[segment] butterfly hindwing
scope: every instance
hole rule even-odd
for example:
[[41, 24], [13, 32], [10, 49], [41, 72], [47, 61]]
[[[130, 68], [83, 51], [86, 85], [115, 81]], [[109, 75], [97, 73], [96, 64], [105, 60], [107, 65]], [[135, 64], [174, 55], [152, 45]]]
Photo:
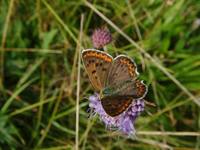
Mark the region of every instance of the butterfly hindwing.
[[103, 90], [101, 89], [105, 87], [105, 82], [108, 75], [109, 70], [111, 66], [113, 59], [110, 55], [104, 52], [98, 50], [88, 49], [87, 50], [83, 50], [82, 55], [82, 59], [87, 72], [90, 80], [92, 84], [96, 91], [98, 91]]
[[135, 81], [135, 92], [136, 90], [135, 94], [135, 98], [144, 98], [144, 97], [146, 94], [148, 90], [147, 87], [143, 82], [144, 81], [136, 80]]
[[101, 102], [104, 109], [107, 114], [113, 117], [114, 117], [120, 114], [126, 110], [127, 110], [130, 105], [132, 102], [133, 98], [129, 96], [107, 96], [109, 97], [105, 97], [101, 99]]

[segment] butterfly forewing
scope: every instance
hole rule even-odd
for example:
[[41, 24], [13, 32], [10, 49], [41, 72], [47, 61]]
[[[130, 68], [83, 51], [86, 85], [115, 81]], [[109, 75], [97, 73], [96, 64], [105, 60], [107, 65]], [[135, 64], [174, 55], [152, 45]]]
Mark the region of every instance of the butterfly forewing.
[[111, 66], [113, 59], [110, 55], [104, 52], [97, 50], [89, 49], [82, 51], [82, 57], [84, 65], [88, 74], [90, 80], [92, 84], [96, 91], [98, 91], [103, 90], [101, 89], [105, 87], [105, 82], [107, 78], [109, 70]]
[[131, 104], [133, 99], [131, 98], [133, 97], [127, 96], [107, 96], [109, 97], [105, 97], [101, 99], [101, 102], [104, 109], [107, 114], [113, 117], [118, 115], [125, 111], [130, 105]]
[[[104, 96], [114, 95], [118, 95], [131, 96], [134, 98], [142, 98], [146, 93], [147, 87], [140, 81], [136, 79], [138, 75], [137, 69], [136, 65], [133, 60], [128, 57], [123, 55], [119, 55], [119, 56], [115, 58], [109, 73], [106, 84], [106, 88], [103, 90], [103, 94], [107, 92], [107, 95]], [[106, 90], [110, 91], [110, 93], [106, 91]]]
[[135, 64], [131, 59], [126, 56], [122, 55], [120, 55], [115, 58], [111, 68], [109, 74], [106, 84], [108, 86], [114, 86], [118, 84], [121, 84], [121, 82], [129, 80], [132, 80], [136, 78], [138, 74], [136, 65]]

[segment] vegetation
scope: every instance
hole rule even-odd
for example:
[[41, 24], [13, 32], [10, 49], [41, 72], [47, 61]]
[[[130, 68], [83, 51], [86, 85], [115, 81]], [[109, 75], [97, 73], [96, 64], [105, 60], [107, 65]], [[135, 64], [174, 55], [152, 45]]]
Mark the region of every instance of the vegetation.
[[[53, 150], [72, 149], [79, 147], [79, 149], [120, 149], [146, 149], [150, 150], [159, 149], [200, 149], [200, 35], [200, 3], [196, 0], [133, 0], [125, 0], [117, 1], [103, 0], [99, 1], [73, 0], [0, 0], [0, 7], [0, 106], [0, 149], [38, 149]], [[92, 48], [91, 36], [93, 29], [103, 26], [110, 28], [114, 41], [107, 48], [107, 52], [114, 56], [121, 54], [125, 54], [133, 58], [138, 65], [140, 76], [149, 86], [149, 90], [145, 99], [151, 103], [155, 103], [156, 107], [146, 106], [145, 110], [136, 121], [137, 138], [127, 138], [118, 132], [108, 131], [98, 117], [88, 119], [88, 96], [94, 93], [86, 73], [80, 61], [79, 52], [85, 48]], [[80, 83], [78, 79], [78, 71], [81, 71]], [[78, 105], [75, 100], [79, 100]]]

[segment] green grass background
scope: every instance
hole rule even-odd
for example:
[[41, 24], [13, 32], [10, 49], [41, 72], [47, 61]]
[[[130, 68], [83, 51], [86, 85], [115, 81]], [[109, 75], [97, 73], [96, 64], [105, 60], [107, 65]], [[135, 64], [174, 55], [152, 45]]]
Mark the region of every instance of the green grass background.
[[[200, 0], [98, 0], [94, 1], [72, 0], [0, 0], [0, 7], [0, 121], [0, 149], [4, 150], [27, 149], [60, 150], [77, 148], [91, 150], [95, 149], [121, 150], [141, 149], [155, 150], [164, 149], [187, 150], [200, 149], [200, 24]], [[106, 130], [104, 125], [98, 118], [88, 119], [88, 102], [87, 98], [93, 91], [83, 67], [79, 62], [79, 51], [85, 48], [92, 48], [91, 35], [94, 28], [105, 26], [109, 28], [113, 36], [113, 43], [107, 46], [107, 51], [112, 55], [125, 54], [133, 58], [138, 65], [141, 79], [145, 80], [149, 87], [149, 91], [145, 99], [156, 104], [156, 107], [146, 107], [145, 111], [137, 120], [135, 126], [138, 133], [136, 139], [123, 137], [119, 133]], [[80, 82], [77, 82], [77, 75], [80, 70]], [[76, 107], [81, 107], [78, 112]], [[79, 104], [75, 103], [78, 98]]]

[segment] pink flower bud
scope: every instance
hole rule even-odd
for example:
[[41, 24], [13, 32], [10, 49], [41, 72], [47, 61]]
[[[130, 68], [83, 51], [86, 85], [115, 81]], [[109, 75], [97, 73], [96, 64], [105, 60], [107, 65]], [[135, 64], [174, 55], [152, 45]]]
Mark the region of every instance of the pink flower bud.
[[92, 40], [94, 48], [100, 49], [103, 48], [103, 47], [111, 42], [112, 42], [112, 38], [111, 34], [109, 30], [105, 28], [99, 28], [95, 30], [94, 31], [92, 35]]

